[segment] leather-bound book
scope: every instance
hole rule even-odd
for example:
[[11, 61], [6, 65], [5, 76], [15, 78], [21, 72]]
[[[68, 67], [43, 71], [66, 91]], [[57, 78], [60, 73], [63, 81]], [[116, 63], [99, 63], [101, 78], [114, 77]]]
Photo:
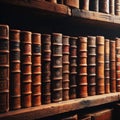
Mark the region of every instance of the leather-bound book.
[[20, 73], [21, 75], [20, 62], [21, 62], [20, 59], [20, 30], [12, 29], [10, 29], [10, 109], [13, 110], [21, 108], [21, 84]]
[[96, 90], [97, 94], [104, 94], [105, 93], [104, 86], [104, 37], [102, 36], [97, 36], [96, 39]]
[[[79, 98], [87, 97], [88, 95], [87, 88], [88, 86], [87, 81], [87, 37], [81, 37], [81, 35], [78, 39], [77, 46], [78, 44], [78, 49], [77, 47], [78, 51], [77, 53], [78, 55], [78, 62], [77, 66], [78, 64], [77, 71], [78, 75], [77, 80], [77, 94], [78, 98]], [[86, 55], [86, 56], [84, 55], [85, 53]]]
[[52, 3], [57, 3], [57, 0], [45, 0], [48, 1]]
[[115, 15], [116, 15], [120, 16], [120, 0], [115, 0]]
[[[69, 42], [69, 36], [66, 36], [64, 34], [62, 39], [64, 40], [62, 40], [63, 48], [61, 49], [63, 49], [62, 53], [63, 55], [62, 60], [63, 70], [62, 73], [63, 71], [62, 75], [63, 77], [62, 84], [63, 92], [62, 96], [63, 100], [69, 100], [69, 63], [70, 65], [69, 58], [69, 45], [70, 47]], [[67, 75], [67, 80], [66, 78]]]
[[[41, 34], [39, 33], [32, 33], [32, 106], [37, 106], [41, 105]], [[39, 74], [39, 79], [35, 80], [37, 79], [33, 79], [36, 78], [37, 75], [37, 78]]]
[[5, 112], [9, 111], [9, 27], [8, 25], [4, 25], [0, 24], [0, 112]]
[[20, 39], [21, 41], [21, 104], [23, 108], [30, 107], [32, 106], [32, 94], [31, 96], [32, 91], [31, 87], [32, 77], [32, 68], [31, 70], [32, 64], [31, 66], [32, 62], [31, 57], [32, 53], [31, 44], [32, 33], [29, 31], [21, 31]]
[[80, 9], [87, 10], [89, 10], [89, 0], [80, 0]]
[[117, 38], [115, 39], [116, 43], [116, 91], [119, 92], [120, 92], [120, 38]]
[[79, 8], [79, 0], [64, 0], [64, 4], [71, 7], [75, 8]]
[[49, 34], [42, 34], [41, 40], [42, 44], [42, 104], [46, 104], [51, 103], [51, 35]]
[[105, 93], [110, 93], [110, 58], [109, 60], [110, 56], [110, 43], [109, 39], [105, 39], [105, 70], [104, 68], [105, 72], [104, 75], [105, 73]]
[[91, 116], [91, 120], [112, 120], [113, 110], [111, 109], [105, 109], [101, 110], [94, 112]]
[[70, 99], [75, 99], [77, 96], [76, 91], [77, 93], [76, 89], [77, 91], [77, 79], [76, 81], [77, 77], [77, 42], [78, 38], [76, 37], [70, 37], [70, 57], [69, 55], [70, 63], [70, 81], [69, 88], [70, 86], [69, 95]]
[[62, 120], [78, 120], [78, 115], [76, 114], [70, 114], [68, 115], [64, 115], [63, 118], [59, 119]]
[[115, 14], [115, 0], [109, 0], [109, 13], [113, 15]]
[[90, 0], [89, 4], [89, 8], [91, 11], [95, 11], [98, 12], [99, 10], [99, 0]]
[[88, 48], [87, 57], [87, 63], [88, 69], [87, 67], [88, 81], [88, 95], [91, 96], [96, 95], [96, 37], [94, 36], [88, 36], [87, 42], [88, 40], [87, 45], [87, 50]]
[[51, 64], [52, 68], [52, 77], [51, 75], [52, 83], [52, 102], [58, 102], [62, 101], [62, 34], [60, 33], [52, 33], [52, 38], [51, 42], [52, 44], [51, 50], [52, 48], [52, 66]]
[[115, 45], [116, 47], [115, 41], [111, 40], [110, 43], [110, 49], [111, 47], [110, 52], [110, 91], [112, 92], [116, 92], [116, 50], [114, 49], [116, 49]]
[[101, 12], [109, 14], [109, 0], [99, 0], [99, 12]]

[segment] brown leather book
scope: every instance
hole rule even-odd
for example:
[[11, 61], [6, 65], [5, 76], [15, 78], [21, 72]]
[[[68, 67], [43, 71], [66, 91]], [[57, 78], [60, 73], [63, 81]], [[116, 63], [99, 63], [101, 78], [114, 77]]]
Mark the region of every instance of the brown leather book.
[[99, 0], [90, 0], [89, 4], [89, 8], [91, 11], [95, 11], [98, 12], [99, 10]]
[[32, 77], [31, 73], [32, 75], [32, 67], [31, 69], [32, 65], [31, 66], [32, 62], [31, 57], [32, 53], [31, 44], [31, 40], [32, 36], [30, 35], [33, 34], [29, 31], [21, 31], [21, 37], [20, 35], [21, 45], [21, 89], [22, 87], [21, 92], [21, 104], [23, 108], [30, 107], [32, 106], [32, 97], [31, 93], [32, 91], [31, 87]]
[[[77, 69], [78, 67], [77, 74], [78, 72], [77, 83], [77, 94], [78, 98], [81, 98], [89, 96], [88, 95], [87, 88], [88, 86], [87, 81], [87, 37], [81, 37], [81, 35], [78, 39], [77, 46], [78, 44], [78, 53], [77, 51], [78, 55], [78, 65]], [[86, 56], [82, 56], [83, 54], [84, 52], [86, 55]]]
[[[63, 57], [62, 58], [63, 72], [62, 70], [63, 73], [62, 74], [63, 78], [62, 83], [63, 92], [62, 96], [63, 100], [69, 100], [69, 63], [70, 65], [69, 58], [69, 45], [70, 47], [69, 42], [69, 36], [67, 36], [63, 35], [63, 36], [62, 40], [63, 38], [62, 42], [63, 46], [62, 48], [63, 52], [62, 50]], [[65, 76], [67, 76], [67, 80], [66, 77]]]
[[12, 29], [10, 31], [10, 109], [13, 110], [21, 108], [21, 81], [20, 76], [21, 72], [20, 63], [21, 62], [20, 59], [20, 30]]
[[96, 56], [97, 54], [96, 59], [96, 90], [97, 94], [104, 94], [105, 93], [104, 86], [104, 37], [102, 36], [97, 36], [96, 39]]
[[104, 75], [105, 73], [105, 93], [110, 93], [110, 58], [109, 60], [110, 56], [110, 43], [109, 39], [105, 39], [105, 70], [104, 68], [105, 72]]
[[45, 0], [48, 1], [52, 3], [57, 3], [57, 0]]
[[8, 25], [4, 25], [0, 24], [0, 112], [5, 112], [9, 111], [9, 27]]
[[71, 7], [75, 8], [79, 8], [79, 0], [64, 0], [64, 4]]
[[110, 91], [112, 92], [116, 92], [116, 50], [114, 49], [116, 49], [115, 45], [116, 47], [115, 41], [112, 41], [111, 39], [110, 44], [110, 48], [113, 48], [111, 49], [110, 50]]
[[101, 12], [109, 14], [109, 0], [99, 0], [99, 12]]
[[42, 42], [42, 104], [46, 104], [51, 103], [51, 35], [49, 34], [42, 34], [42, 38], [41, 36], [42, 40], [41, 40]]
[[109, 13], [113, 15], [115, 14], [115, 0], [109, 0]]
[[80, 9], [87, 10], [89, 10], [89, 0], [80, 0]]
[[112, 120], [112, 116], [113, 110], [111, 109], [106, 109], [104, 110], [100, 110], [96, 112], [95, 112], [91, 115], [91, 119], [94, 120]]
[[[41, 105], [41, 34], [39, 33], [32, 33], [32, 106], [37, 106]], [[36, 78], [36, 76], [38, 76], [39, 74], [39, 79], [35, 80], [34, 77]]]
[[117, 38], [115, 39], [116, 43], [116, 91], [119, 92], [120, 92], [120, 58], [119, 60], [120, 56], [120, 38]]
[[64, 115], [66, 116], [60, 119], [61, 120], [78, 120], [78, 115], [76, 114], [71, 115], [73, 114], [69, 115]]
[[94, 36], [88, 36], [87, 42], [88, 40], [87, 45], [87, 50], [88, 48], [87, 57], [88, 55], [87, 63], [88, 67], [87, 71], [88, 77], [88, 95], [91, 96], [96, 95], [96, 37]]
[[120, 16], [120, 0], [115, 0], [115, 15], [116, 15]]
[[62, 34], [60, 33], [52, 33], [52, 39], [51, 41], [52, 45], [51, 49], [52, 47], [52, 79], [51, 77], [52, 81], [52, 102], [58, 102], [62, 101]]
[[77, 76], [77, 42], [78, 38], [76, 37], [70, 37], [70, 57], [69, 55], [70, 61], [70, 83], [69, 87], [70, 87], [69, 95], [70, 99], [73, 99], [77, 97], [76, 91], [77, 93], [76, 89], [77, 91], [77, 80], [76, 82]]

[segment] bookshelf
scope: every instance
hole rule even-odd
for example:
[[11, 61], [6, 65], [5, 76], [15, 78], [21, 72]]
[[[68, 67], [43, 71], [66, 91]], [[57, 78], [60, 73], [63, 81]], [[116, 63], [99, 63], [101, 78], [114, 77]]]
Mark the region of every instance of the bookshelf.
[[[120, 16], [113, 15], [102, 13], [97, 13], [99, 12], [81, 10], [76, 8], [71, 8], [65, 5], [59, 4], [50, 3], [45, 1], [39, 0], [34, 1], [16, 0], [8, 1], [10, 0], [0, 0], [0, 15], [1, 19], [0, 22], [3, 23], [7, 23], [16, 27], [16, 25], [19, 29], [22, 23], [23, 25], [23, 29], [29, 29], [33, 28], [33, 30], [37, 29], [38, 32], [39, 30], [38, 26], [36, 29], [37, 24], [40, 20], [45, 21], [43, 25], [40, 24], [42, 29], [46, 23], [47, 23], [47, 24], [44, 29], [45, 32], [48, 28], [47, 32], [51, 32], [55, 30], [59, 32], [61, 32], [64, 26], [67, 27], [62, 33], [70, 35], [68, 34], [72, 31], [73, 35], [78, 35], [81, 27], [85, 27], [84, 28], [83, 30], [87, 31], [87, 33], [90, 29], [93, 34], [94, 30], [99, 29], [95, 34], [97, 34], [100, 29], [100, 33], [107, 30], [106, 35], [110, 37], [119, 36], [120, 20]], [[28, 118], [32, 120], [33, 119], [37, 119], [51, 116], [59, 114], [66, 112], [92, 107], [109, 103], [116, 102], [120, 100], [120, 92], [115, 92], [117, 93], [103, 94], [104, 95], [89, 96], [85, 98], [77, 98], [72, 100], [64, 101], [56, 103], [52, 103], [48, 105], [42, 105], [38, 107], [32, 107], [18, 110], [12, 111], [5, 113], [1, 113], [0, 116], [0, 120], [15, 120], [15, 119], [19, 120]], [[24, 16], [22, 21], [19, 19], [21, 18], [23, 14], [27, 16]], [[71, 29], [73, 28], [71, 27], [76, 28], [76, 33]], [[29, 18], [35, 22], [31, 23], [33, 22], [28, 22]], [[49, 30], [48, 26], [49, 27], [50, 27], [53, 26], [52, 30]], [[49, 24], [46, 19], [51, 20]], [[67, 28], [71, 30], [67, 33]], [[112, 30], [112, 34], [110, 36], [109, 34]], [[36, 17], [37, 18], [39, 19], [35, 21]], [[34, 18], [33, 20], [32, 16], [33, 14]], [[27, 21], [25, 19], [28, 17]], [[19, 25], [17, 24], [21, 21]], [[36, 25], [33, 27], [34, 23]], [[60, 25], [63, 24], [63, 26]], [[29, 24], [32, 23], [31, 25]], [[57, 27], [55, 26], [58, 25]], [[85, 29], [89, 28], [86, 30]]]

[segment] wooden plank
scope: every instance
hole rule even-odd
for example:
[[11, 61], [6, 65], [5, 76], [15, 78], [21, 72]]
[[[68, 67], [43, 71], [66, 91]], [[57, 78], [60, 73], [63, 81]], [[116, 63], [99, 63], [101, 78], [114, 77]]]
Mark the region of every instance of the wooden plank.
[[68, 7], [64, 5], [60, 4], [51, 3], [46, 1], [40, 0], [0, 0], [0, 3], [8, 4], [17, 6], [26, 7], [34, 9], [43, 10], [49, 12], [61, 14], [65, 15], [69, 15], [70, 17], [71, 13], [71, 9]]
[[84, 19], [95, 22], [99, 22], [98, 21], [104, 24], [108, 23], [107, 24], [109, 23], [109, 25], [114, 24], [115, 25], [119, 25], [120, 23], [120, 16], [118, 16], [107, 14], [100, 12], [90, 11], [82, 10], [75, 8], [76, 9], [72, 9], [72, 16], [76, 17], [80, 19]]
[[109, 103], [113, 102], [118, 101], [120, 100], [120, 92], [116, 92], [118, 93], [114, 93], [106, 94], [102, 95], [90, 96], [86, 98], [73, 99], [73, 100], [64, 101], [57, 103], [53, 103], [46, 105], [42, 105], [38, 107], [34, 107], [12, 111], [6, 113], [0, 114], [0, 120], [19, 120], [23, 119], [21, 120], [26, 120], [26, 118], [30, 120], [35, 119], [46, 117], [62, 113], [76, 110], [86, 108], [100, 105]]

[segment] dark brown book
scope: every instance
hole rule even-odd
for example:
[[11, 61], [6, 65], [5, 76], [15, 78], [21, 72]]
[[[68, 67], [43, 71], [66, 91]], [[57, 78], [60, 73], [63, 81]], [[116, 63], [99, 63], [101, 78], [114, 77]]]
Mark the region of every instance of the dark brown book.
[[[88, 97], [86, 96], [88, 96], [87, 87], [88, 87], [87, 80], [87, 37], [81, 37], [81, 35], [78, 39], [77, 46], [78, 44], [78, 53], [77, 51], [78, 55], [78, 61], [77, 66], [78, 64], [77, 71], [78, 75], [77, 80], [77, 94], [78, 98]], [[86, 56], [83, 55], [86, 54]]]
[[105, 93], [104, 86], [104, 37], [102, 36], [97, 36], [96, 39], [96, 56], [97, 54], [96, 59], [96, 90], [97, 94], [104, 94]]
[[91, 11], [95, 11], [98, 12], [99, 10], [99, 0], [90, 0], [89, 4], [89, 8]]
[[79, 8], [79, 0], [64, 0], [64, 4], [71, 7], [75, 8]]
[[62, 101], [62, 34], [60, 33], [52, 33], [52, 39], [51, 41], [52, 45], [51, 49], [52, 47], [52, 79], [51, 77], [52, 81], [52, 102], [58, 102]]
[[115, 15], [118, 15], [119, 17], [120, 13], [120, 0], [115, 0]]
[[[41, 34], [39, 33], [32, 33], [32, 106], [37, 106], [41, 105]], [[33, 79], [36, 78], [36, 76], [38, 76], [39, 74], [39, 79], [35, 80], [37, 79]]]
[[[69, 36], [65, 36], [65, 34], [62, 39], [63, 39], [62, 44], [63, 42], [63, 49], [62, 47], [63, 51], [62, 50], [63, 55], [62, 60], [63, 69], [62, 73], [63, 71], [62, 75], [63, 77], [62, 84], [63, 92], [62, 96], [63, 100], [69, 100], [69, 63], [70, 65], [69, 58], [69, 45], [70, 47], [69, 42]], [[67, 80], [66, 78], [67, 75]]]
[[31, 34], [33, 34], [29, 31], [21, 31], [21, 37], [20, 35], [21, 45], [21, 103], [22, 107], [26, 108], [27, 107], [31, 107], [32, 105], [32, 97], [31, 93], [32, 91], [31, 87], [32, 77], [31, 73], [32, 75], [32, 68], [31, 70], [32, 64], [31, 66], [32, 62], [31, 57], [32, 53], [31, 44], [31, 37], [32, 39]]
[[109, 39], [105, 39], [105, 70], [104, 68], [105, 72], [104, 75], [105, 73], [105, 93], [110, 93], [110, 58], [109, 60], [110, 56], [110, 43]]
[[116, 49], [115, 45], [116, 47], [115, 41], [112, 41], [111, 39], [110, 44], [110, 49], [111, 47], [110, 52], [110, 91], [112, 92], [116, 92], [116, 50], [114, 49]]
[[88, 95], [91, 96], [96, 95], [96, 37], [94, 36], [88, 36], [87, 48], [88, 50], [87, 55], [88, 56], [87, 59], [88, 57], [87, 62], [88, 70], [87, 68], [88, 80]]
[[109, 0], [99, 0], [99, 12], [101, 12], [109, 14]]
[[115, 14], [115, 0], [109, 0], [109, 13], [113, 15]]
[[89, 0], [80, 0], [80, 9], [87, 10], [89, 10]]
[[77, 91], [77, 79], [76, 81], [77, 77], [77, 42], [78, 38], [76, 37], [70, 37], [70, 57], [69, 55], [70, 63], [70, 82], [69, 86], [70, 88], [69, 95], [70, 99], [75, 99], [77, 96], [76, 91], [77, 93], [76, 89]]
[[113, 110], [111, 109], [104, 109], [106, 110], [102, 110], [95, 112], [91, 115], [91, 119], [94, 120], [112, 120], [112, 116]]
[[12, 29], [10, 31], [10, 109], [13, 110], [21, 108], [21, 81], [20, 76], [21, 72], [20, 63], [20, 30]]
[[117, 38], [115, 39], [116, 43], [116, 91], [119, 92], [120, 92], [120, 38]]
[[49, 34], [42, 34], [42, 103], [45, 104], [51, 103], [51, 35]]
[[5, 112], [9, 111], [9, 26], [7, 25], [2, 25], [1, 23], [0, 28], [0, 112]]

